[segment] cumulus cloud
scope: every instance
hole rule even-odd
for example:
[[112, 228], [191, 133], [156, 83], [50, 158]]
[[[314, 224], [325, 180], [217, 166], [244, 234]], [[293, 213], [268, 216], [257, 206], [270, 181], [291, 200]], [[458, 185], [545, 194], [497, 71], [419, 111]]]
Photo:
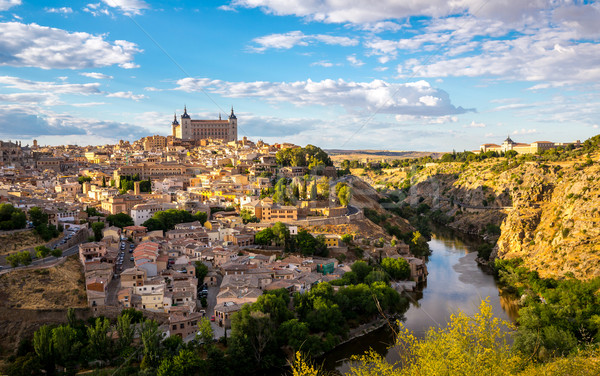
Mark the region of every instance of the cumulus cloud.
[[51, 13], [57, 13], [68, 14], [73, 13], [73, 12], [72, 8], [68, 7], [62, 7], [58, 8], [45, 8], [46, 12]]
[[6, 137], [35, 137], [51, 135], [83, 135], [87, 133], [84, 130], [71, 124], [66, 124], [58, 119], [45, 117], [35, 114], [26, 113], [19, 110], [6, 110], [0, 108], [0, 123], [5, 124], [11, 124], [11, 127], [1, 127], [0, 134]]
[[132, 99], [135, 101], [146, 98], [146, 96], [142, 94], [138, 95], [134, 94], [130, 91], [125, 92], [121, 91], [123, 92], [118, 92], [110, 93], [105, 96], [110, 97], [128, 99]]
[[373, 0], [355, 0], [351, 2], [331, 0], [285, 0], [231, 0], [230, 7], [259, 8], [268, 14], [283, 15], [291, 15], [328, 23], [345, 23], [362, 24], [397, 19], [402, 19], [413, 16], [421, 16], [440, 17], [465, 13], [476, 14], [482, 17], [500, 19], [510, 22], [514, 22], [532, 17], [541, 10], [553, 4], [554, 0], [544, 0], [513, 2], [507, 3], [503, 1], [492, 2], [484, 0], [460, 0], [456, 1], [436, 0], [407, 1], [389, 0], [379, 0], [374, 7]]
[[79, 69], [117, 65], [123, 68], [132, 68], [137, 66], [132, 61], [135, 54], [142, 51], [135, 44], [124, 40], [106, 41], [103, 35], [94, 35], [83, 32], [71, 33], [65, 30], [33, 24], [25, 24], [17, 22], [0, 23], [0, 51], [0, 65], [5, 65], [21, 67], [36, 67], [44, 69]]
[[361, 113], [378, 111], [382, 113], [433, 116], [440, 116], [464, 113], [470, 110], [454, 106], [445, 91], [431, 87], [427, 81], [419, 81], [402, 84], [390, 83], [380, 80], [374, 80], [370, 82], [348, 82], [341, 79], [335, 80], [329, 79], [317, 81], [273, 82], [260, 81], [252, 82], [231, 82], [201, 78], [185, 78], [177, 81], [176, 90], [181, 90], [187, 92], [194, 92], [203, 90], [232, 98], [258, 98], [273, 103], [291, 103], [298, 106], [305, 106], [309, 105], [324, 106], [336, 105], [341, 106], [349, 112]]
[[57, 94], [80, 94], [84, 95], [95, 94], [100, 94], [99, 83], [74, 84], [64, 83], [47, 82], [37, 81], [33, 81], [11, 76], [0, 76], [0, 84], [2, 84], [6, 87], [26, 91], [39, 91]]
[[48, 106], [59, 104], [58, 96], [54, 94], [50, 93], [0, 93], [0, 102], [11, 103], [16, 103], [25, 105], [34, 104], [39, 104], [43, 105]]
[[102, 8], [101, 3], [88, 3], [83, 9], [83, 11], [91, 14], [96, 17], [97, 16], [106, 15], [110, 15], [108, 8], [103, 7]]
[[329, 67], [333, 67], [334, 65], [334, 64], [330, 62], [325, 60], [320, 60], [322, 61], [319, 61], [311, 63], [311, 66], [316, 66]]
[[539, 89], [600, 80], [600, 69], [598, 69], [598, 56], [600, 56], [600, 45], [592, 42], [573, 42], [574, 31], [546, 29], [537, 34], [524, 35], [511, 40], [491, 40], [481, 43], [482, 52], [477, 55], [454, 58], [440, 58], [435, 62], [428, 64], [422, 64], [416, 60], [409, 61], [399, 67], [399, 74], [407, 76], [436, 77], [459, 76], [475, 77], [480, 76], [496, 76], [505, 79], [531, 81], [546, 81], [542, 84], [536, 85], [531, 89]]
[[280, 34], [272, 34], [256, 38], [252, 40], [256, 45], [250, 47], [250, 50], [256, 52], [263, 52], [268, 49], [290, 49], [297, 45], [302, 46], [306, 46], [319, 42], [331, 45], [350, 46], [354, 46], [358, 44], [358, 40], [348, 37], [334, 36], [323, 34], [306, 35], [300, 31], [291, 31], [291, 32]]
[[484, 123], [478, 123], [474, 121], [473, 120], [470, 124], [462, 126], [464, 127], [462, 128], [482, 128], [486, 127], [486, 124]]
[[353, 66], [358, 67], [363, 65], [366, 64], [355, 56], [354, 54], [346, 57], [347, 61]]
[[96, 79], [112, 79], [115, 77], [97, 72], [81, 72], [80, 75], [91, 78]]
[[[51, 136], [72, 137], [68, 139], [91, 140], [97, 141], [102, 140], [109, 140], [113, 142], [122, 139], [134, 140], [148, 135], [148, 130], [143, 127], [132, 124], [112, 121], [106, 121], [89, 118], [83, 118], [67, 113], [59, 113], [47, 110], [38, 106], [32, 106], [25, 108], [21, 106], [17, 107], [6, 105], [0, 105], [0, 124], [12, 124], [12, 127], [0, 127], [0, 136], [4, 137], [35, 138], [47, 138]], [[64, 143], [66, 139], [61, 139], [56, 142]]]
[[111, 7], [119, 9], [122, 12], [127, 15], [137, 15], [141, 14], [143, 9], [144, 10], [151, 8], [147, 3], [141, 0], [102, 0], [105, 4]]
[[0, 11], [4, 11], [9, 9], [13, 7], [21, 4], [21, 0], [0, 0]]

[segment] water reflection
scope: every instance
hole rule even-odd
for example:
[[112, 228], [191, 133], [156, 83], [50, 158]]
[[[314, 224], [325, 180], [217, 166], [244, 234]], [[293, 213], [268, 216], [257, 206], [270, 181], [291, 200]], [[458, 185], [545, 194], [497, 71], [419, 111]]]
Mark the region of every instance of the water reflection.
[[[429, 243], [432, 252], [427, 265], [429, 273], [427, 284], [421, 293], [412, 295], [410, 308], [405, 314], [404, 325], [421, 337], [432, 326], [445, 326], [451, 314], [461, 311], [470, 316], [478, 311], [481, 300], [488, 298], [495, 316], [507, 321], [515, 321], [518, 307], [515, 302], [501, 296], [493, 277], [483, 272], [475, 262], [476, 255], [475, 248], [481, 242], [476, 239], [458, 235], [443, 229], [436, 229], [433, 239]], [[349, 370], [349, 359], [352, 355], [361, 354], [371, 347], [381, 354], [385, 354], [388, 361], [394, 362], [398, 360], [396, 352], [388, 349], [394, 341], [393, 332], [388, 328], [383, 328], [342, 346], [327, 354], [324, 364], [326, 369], [343, 373]]]

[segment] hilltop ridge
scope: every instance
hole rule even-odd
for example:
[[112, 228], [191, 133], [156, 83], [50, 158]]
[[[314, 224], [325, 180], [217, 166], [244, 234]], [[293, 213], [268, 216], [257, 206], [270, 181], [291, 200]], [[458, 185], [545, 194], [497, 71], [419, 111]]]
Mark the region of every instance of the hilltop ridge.
[[353, 169], [352, 172], [397, 200], [396, 205], [407, 204], [414, 206], [425, 204], [435, 213], [434, 219], [463, 232], [480, 235], [492, 243], [498, 242], [491, 256], [505, 259], [522, 258], [526, 267], [539, 273], [541, 277], [559, 278], [569, 275], [585, 280], [600, 276], [600, 230], [597, 225], [600, 220], [597, 201], [600, 197], [600, 181], [596, 178], [600, 172], [598, 145], [600, 137], [596, 136], [586, 142], [582, 148], [574, 151], [552, 151], [541, 156], [527, 155], [488, 158], [478, 161], [455, 161], [423, 164], [407, 168], [385, 169]]

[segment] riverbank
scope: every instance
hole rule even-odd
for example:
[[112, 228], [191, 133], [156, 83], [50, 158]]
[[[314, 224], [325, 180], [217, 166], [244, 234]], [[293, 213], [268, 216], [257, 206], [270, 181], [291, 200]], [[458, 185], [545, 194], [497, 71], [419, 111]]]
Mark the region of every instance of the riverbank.
[[[507, 299], [500, 295], [495, 279], [480, 268], [476, 262], [476, 246], [482, 242], [478, 237], [464, 235], [450, 229], [432, 226], [432, 239], [429, 243], [432, 252], [427, 264], [429, 276], [420, 293], [411, 294], [409, 309], [402, 315], [401, 320], [405, 326], [419, 337], [423, 336], [431, 326], [445, 326], [452, 314], [461, 311], [468, 315], [475, 313], [481, 301], [487, 298], [492, 306], [495, 317], [511, 322], [516, 318], [516, 311]], [[393, 331], [386, 324], [345, 342], [321, 357], [325, 370], [342, 374], [348, 371], [351, 356], [362, 354], [370, 348], [392, 361], [399, 357], [392, 346], [395, 340]]]

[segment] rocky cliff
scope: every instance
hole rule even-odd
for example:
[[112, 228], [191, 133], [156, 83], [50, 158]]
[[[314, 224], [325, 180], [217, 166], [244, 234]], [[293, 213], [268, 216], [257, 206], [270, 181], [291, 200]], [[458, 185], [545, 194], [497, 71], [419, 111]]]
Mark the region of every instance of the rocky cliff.
[[[497, 244], [492, 257], [508, 258], [521, 257], [530, 269], [537, 270], [542, 277], [559, 277], [570, 274], [582, 280], [600, 276], [600, 178], [600, 167], [597, 155], [591, 158], [582, 157], [560, 162], [520, 162], [516, 159], [493, 158], [478, 162], [459, 163], [455, 162], [430, 164], [404, 173], [404, 190], [387, 189], [388, 195], [400, 195], [401, 200], [414, 206], [425, 204], [442, 214], [448, 226], [467, 233], [478, 234]], [[362, 178], [372, 184], [385, 185], [399, 180], [397, 174], [381, 172], [369, 173]]]

